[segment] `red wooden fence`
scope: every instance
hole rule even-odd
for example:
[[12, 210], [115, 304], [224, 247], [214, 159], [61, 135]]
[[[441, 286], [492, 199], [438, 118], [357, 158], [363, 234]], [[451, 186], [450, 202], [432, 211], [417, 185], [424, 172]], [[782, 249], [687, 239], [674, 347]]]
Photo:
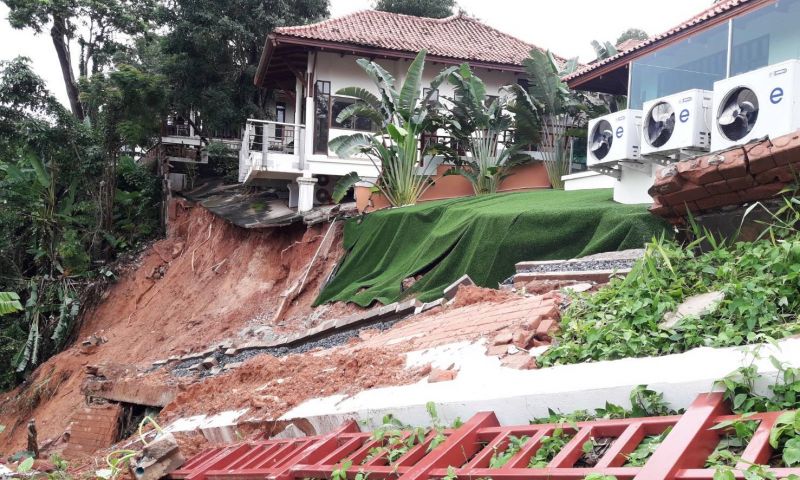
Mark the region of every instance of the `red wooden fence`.
[[[170, 476], [174, 479], [201, 480], [281, 479], [328, 478], [346, 459], [353, 462], [346, 475], [352, 480], [360, 472], [375, 480], [399, 478], [405, 480], [438, 479], [448, 476], [448, 468], [453, 467], [458, 479], [522, 480], [527, 479], [578, 480], [593, 472], [613, 476], [620, 480], [711, 480], [715, 470], [703, 468], [707, 458], [719, 443], [722, 430], [710, 430], [718, 423], [740, 417], [729, 413], [719, 393], [701, 394], [682, 416], [673, 416], [580, 422], [575, 425], [540, 424], [517, 426], [500, 426], [494, 413], [478, 413], [457, 429], [444, 431], [446, 440], [428, 453], [428, 447], [435, 435], [434, 431], [390, 465], [385, 452], [366, 461], [371, 449], [382, 446], [369, 432], [361, 432], [354, 421], [347, 422], [336, 431], [327, 435], [294, 439], [257, 441], [209, 449], [193, 458]], [[756, 433], [743, 452], [737, 468], [745, 469], [751, 464], [766, 464], [773, 453], [768, 442], [770, 430], [780, 411], [746, 417], [759, 422]], [[530, 460], [542, 443], [542, 438], [559, 428], [573, 436], [545, 468], [527, 468]], [[672, 426], [671, 431], [643, 467], [626, 467], [627, 457], [646, 436], [660, 434]], [[591, 438], [614, 438], [613, 442], [593, 467], [577, 467], [576, 462], [583, 456], [582, 445]], [[488, 468], [492, 454], [505, 451], [509, 435], [530, 437], [521, 449], [501, 468]], [[780, 479], [790, 474], [800, 474], [800, 468], [773, 468], [772, 472]]]

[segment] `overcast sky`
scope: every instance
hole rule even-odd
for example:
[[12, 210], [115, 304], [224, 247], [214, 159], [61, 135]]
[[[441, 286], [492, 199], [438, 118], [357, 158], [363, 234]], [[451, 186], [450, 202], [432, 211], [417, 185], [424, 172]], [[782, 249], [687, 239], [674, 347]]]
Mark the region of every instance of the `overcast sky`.
[[[458, 0], [459, 5], [469, 14], [496, 28], [565, 57], [579, 56], [583, 62], [595, 58], [589, 42], [593, 39], [614, 41], [621, 32], [631, 27], [641, 28], [652, 35], [666, 30], [678, 24], [711, 5], [713, 0], [673, 0], [656, 2], [651, 0], [608, 0], [601, 2], [594, 0]], [[0, 60], [6, 60], [21, 55], [30, 57], [33, 61], [35, 71], [47, 81], [52, 91], [65, 102], [65, 91], [56, 56], [47, 33], [37, 36], [31, 31], [12, 30], [7, 21], [8, 8], [0, 1]], [[331, 0], [331, 16], [339, 16], [370, 7], [372, 0]]]

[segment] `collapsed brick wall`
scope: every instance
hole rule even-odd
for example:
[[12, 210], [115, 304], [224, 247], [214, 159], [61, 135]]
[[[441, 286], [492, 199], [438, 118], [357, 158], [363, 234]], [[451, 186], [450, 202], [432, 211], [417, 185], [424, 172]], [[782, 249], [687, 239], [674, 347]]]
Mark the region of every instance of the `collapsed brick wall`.
[[90, 455], [100, 449], [105, 448], [113, 444], [117, 440], [119, 422], [122, 411], [122, 407], [118, 404], [110, 404], [106, 405], [85, 407], [73, 416], [70, 430], [70, 434], [64, 454], [67, 459]]
[[655, 201], [649, 211], [677, 223], [688, 211], [694, 214], [729, 206], [765, 200], [773, 197], [795, 180], [796, 173], [800, 172], [800, 131], [774, 139], [761, 139], [729, 150], [712, 153], [676, 163], [660, 170], [654, 183], [649, 192]]

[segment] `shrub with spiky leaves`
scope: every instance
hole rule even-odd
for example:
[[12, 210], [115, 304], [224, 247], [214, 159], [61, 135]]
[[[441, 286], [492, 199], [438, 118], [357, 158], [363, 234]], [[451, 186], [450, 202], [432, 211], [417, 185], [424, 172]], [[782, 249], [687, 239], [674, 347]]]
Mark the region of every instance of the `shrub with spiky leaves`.
[[[422, 133], [433, 129], [437, 119], [431, 106], [436, 89], [456, 67], [445, 69], [434, 78], [426, 95], [421, 96], [422, 74], [424, 69], [426, 52], [422, 49], [410, 65], [403, 84], [398, 91], [395, 79], [379, 64], [362, 58], [357, 61], [377, 87], [379, 94], [374, 94], [363, 88], [349, 87], [336, 91], [337, 95], [356, 97], [358, 101], [341, 111], [336, 122], [343, 122], [355, 116], [369, 118], [380, 127], [375, 134], [358, 133], [335, 138], [329, 142], [329, 146], [339, 157], [346, 158], [360, 154], [370, 159], [375, 167], [377, 178], [374, 185], [394, 207], [414, 204], [433, 183], [426, 169], [420, 169], [419, 164], [420, 153], [419, 140]], [[340, 201], [352, 186], [364, 180], [354, 171], [340, 180], [334, 191], [333, 200]], [[428, 150], [423, 147], [422, 155]]]

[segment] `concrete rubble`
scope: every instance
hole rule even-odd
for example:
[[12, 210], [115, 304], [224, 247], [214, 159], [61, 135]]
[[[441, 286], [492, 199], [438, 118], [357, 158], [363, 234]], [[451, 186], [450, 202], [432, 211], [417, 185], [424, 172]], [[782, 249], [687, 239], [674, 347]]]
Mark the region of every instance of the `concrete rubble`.
[[659, 324], [660, 328], [667, 329], [673, 328], [681, 322], [684, 318], [691, 317], [699, 318], [714, 312], [725, 298], [725, 293], [717, 291], [713, 291], [707, 293], [690, 296], [683, 301], [674, 311], [665, 313], [662, 322]]
[[134, 458], [131, 463], [130, 468], [132, 474], [136, 480], [159, 480], [183, 465], [185, 460], [179, 448], [177, 441], [173, 435], [169, 433], [164, 433], [141, 450]]

